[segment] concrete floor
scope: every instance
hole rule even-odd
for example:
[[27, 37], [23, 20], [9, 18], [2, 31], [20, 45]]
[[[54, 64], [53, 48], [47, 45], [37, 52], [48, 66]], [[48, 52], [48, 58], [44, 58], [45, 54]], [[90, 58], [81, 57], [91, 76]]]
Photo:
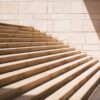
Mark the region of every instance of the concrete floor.
[[99, 84], [95, 91], [94, 91], [89, 99], [90, 100], [100, 100], [100, 84]]

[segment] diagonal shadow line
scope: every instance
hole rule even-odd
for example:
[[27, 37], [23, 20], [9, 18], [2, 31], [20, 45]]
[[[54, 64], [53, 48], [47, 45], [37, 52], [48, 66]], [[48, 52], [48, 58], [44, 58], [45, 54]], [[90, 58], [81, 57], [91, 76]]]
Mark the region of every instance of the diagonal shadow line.
[[100, 41], [100, 0], [84, 0], [84, 3], [87, 9], [89, 15], [91, 19], [92, 23], [99, 38]]

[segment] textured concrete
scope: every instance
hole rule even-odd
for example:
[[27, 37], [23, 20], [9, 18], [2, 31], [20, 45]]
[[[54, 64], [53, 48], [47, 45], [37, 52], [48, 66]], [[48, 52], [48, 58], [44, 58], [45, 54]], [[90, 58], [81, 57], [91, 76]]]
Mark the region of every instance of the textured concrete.
[[100, 100], [100, 83], [99, 85], [92, 94], [90, 98], [88, 99], [91, 100]]

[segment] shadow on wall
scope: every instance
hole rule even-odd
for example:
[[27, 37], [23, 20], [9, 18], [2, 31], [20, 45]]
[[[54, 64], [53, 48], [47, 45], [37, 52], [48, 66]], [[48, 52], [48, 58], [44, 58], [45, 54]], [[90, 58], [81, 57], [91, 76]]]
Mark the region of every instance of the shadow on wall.
[[93, 26], [94, 27], [97, 34], [98, 34], [99, 40], [100, 38], [100, 0], [84, 0], [84, 3], [89, 15], [89, 16], [91, 19]]

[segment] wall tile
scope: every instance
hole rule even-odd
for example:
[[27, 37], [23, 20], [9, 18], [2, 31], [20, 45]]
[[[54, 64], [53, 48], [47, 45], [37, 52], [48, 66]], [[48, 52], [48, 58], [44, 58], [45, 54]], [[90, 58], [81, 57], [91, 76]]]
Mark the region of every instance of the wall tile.
[[33, 14], [33, 19], [35, 20], [39, 19], [44, 20], [49, 20], [51, 16], [50, 14]]
[[100, 45], [83, 45], [83, 50], [88, 50], [86, 51], [91, 50], [100, 50]]
[[64, 7], [66, 6], [64, 2], [54, 2], [54, 13], [65, 13], [66, 11], [66, 9]]
[[71, 20], [71, 31], [82, 31], [82, 20]]
[[48, 2], [47, 13], [53, 13], [53, 6], [54, 6], [53, 2]]
[[70, 21], [68, 20], [55, 20], [54, 23], [54, 31], [59, 32], [66, 32], [70, 31]]
[[16, 15], [14, 14], [0, 14], [0, 19], [2, 20], [6, 19], [7, 20], [12, 20], [16, 19]]
[[79, 33], [70, 33], [69, 38], [69, 42], [72, 44], [76, 44], [74, 45], [79, 44], [77, 45], [81, 44], [79, 45], [84, 44], [85, 44], [85, 34]]
[[19, 12], [22, 13], [47, 13], [47, 3], [45, 2], [21, 2], [19, 8]]
[[72, 14], [70, 15], [72, 20], [81, 20], [86, 18], [85, 14]]
[[32, 14], [17, 14], [16, 17], [17, 20], [32, 20]]
[[66, 18], [66, 14], [51, 14], [51, 19], [60, 19], [65, 20]]
[[[100, 37], [99, 39], [100, 35], [100, 33], [99, 33], [93, 32], [95, 33], [86, 33], [86, 44], [92, 44], [90, 45], [95, 44], [100, 44]], [[99, 36], [98, 36], [98, 35], [99, 35]]]
[[0, 14], [5, 14], [14, 13], [18, 13], [18, 3], [16, 2], [0, 2]]
[[82, 2], [71, 2], [71, 13], [82, 13]]

